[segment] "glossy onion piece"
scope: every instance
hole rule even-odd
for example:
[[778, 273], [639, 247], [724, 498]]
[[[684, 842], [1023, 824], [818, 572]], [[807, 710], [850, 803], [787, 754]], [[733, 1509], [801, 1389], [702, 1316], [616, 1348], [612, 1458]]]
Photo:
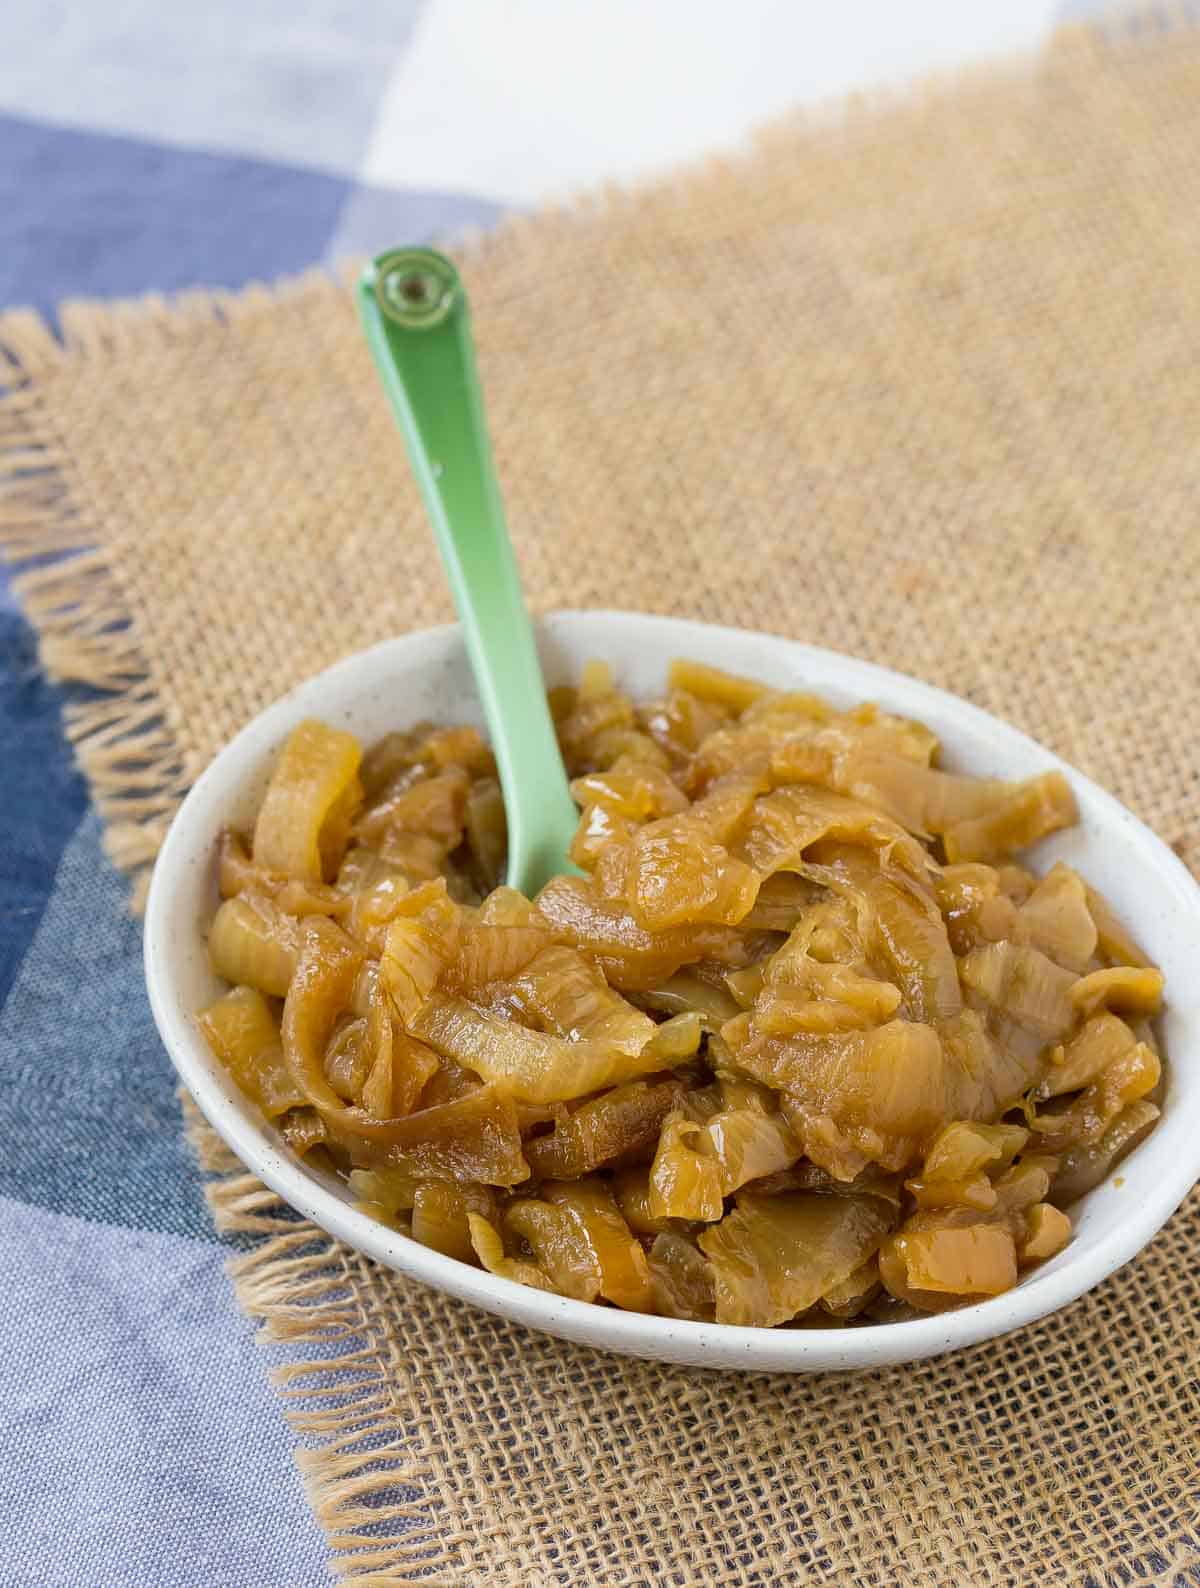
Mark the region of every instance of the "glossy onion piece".
[[247, 892], [227, 900], [218, 908], [209, 931], [208, 950], [213, 972], [232, 984], [250, 986], [269, 996], [285, 998], [294, 975], [300, 950], [301, 926], [298, 919], [287, 914], [265, 896]]
[[[1045, 1209], [1045, 1196], [1059, 1163], [1055, 1157], [1023, 1151], [1017, 1161], [997, 1171], [997, 1161], [989, 1164], [994, 1194], [993, 1204], [984, 1211], [964, 1204], [918, 1209], [882, 1247], [879, 1260], [880, 1276], [895, 1299], [924, 1311], [938, 1311], [968, 1298], [1000, 1293], [1015, 1284], [1018, 1262], [1036, 1262], [1040, 1250], [1051, 1251], [1065, 1238], [1063, 1220]], [[1016, 1138], [1003, 1143], [995, 1136], [994, 1142], [1007, 1156], [1018, 1144]], [[1026, 1247], [1036, 1233], [1037, 1239], [1026, 1257]]]
[[947, 1121], [957, 1119], [992, 1120], [1018, 1104], [1024, 1092], [1040, 1078], [1046, 1068], [1045, 1051], [1040, 1039], [1011, 1027], [1003, 1030], [1000, 1037], [993, 1035], [988, 1015], [967, 1007], [955, 1020], [942, 1023], [938, 1031], [945, 1059]]
[[[652, 1218], [712, 1222], [722, 1217], [725, 1199], [747, 1183], [790, 1167], [800, 1155], [800, 1145], [783, 1116], [774, 1108], [771, 1094], [747, 1084], [735, 1083], [733, 1088], [723, 1084], [726, 1105], [700, 1119], [685, 1114], [668, 1120], [663, 1128], [649, 1177], [648, 1210]], [[729, 1099], [730, 1091], [743, 1094]]]
[[1116, 1117], [1097, 1141], [1081, 1143], [1067, 1148], [1061, 1157], [1050, 1195], [1056, 1205], [1066, 1207], [1101, 1183], [1117, 1163], [1137, 1146], [1152, 1130], [1160, 1115], [1160, 1109], [1154, 1104], [1144, 1100], [1132, 1103]]
[[405, 730], [390, 732], [374, 743], [363, 756], [360, 769], [360, 777], [366, 801], [375, 802], [401, 774], [426, 767], [429, 763], [423, 752], [430, 735], [436, 731], [432, 723], [422, 721]]
[[652, 1152], [658, 1140], [662, 1124], [683, 1091], [683, 1082], [673, 1079], [656, 1082], [636, 1081], [613, 1089], [587, 1101], [558, 1121], [551, 1132], [526, 1142], [525, 1153], [533, 1175], [539, 1179], [575, 1179], [626, 1155]]
[[273, 1118], [307, 1101], [304, 1092], [297, 1086], [284, 1058], [278, 1027], [264, 996], [249, 986], [238, 986], [208, 1007], [197, 1019], [200, 1027], [214, 1053], [227, 1066], [240, 1088], [258, 1104], [268, 1118]]
[[[658, 1032], [654, 1022], [613, 991], [585, 956], [562, 945], [552, 945], [540, 951], [506, 986], [517, 1008], [551, 1033], [570, 1040], [589, 1039], [598, 1043], [610, 1043], [624, 1053], [639, 1055]], [[575, 1095], [593, 1088], [581, 1086]]]
[[683, 812], [691, 808], [687, 797], [664, 769], [635, 758], [622, 757], [607, 771], [591, 773], [572, 781], [571, 794], [584, 812], [590, 807], [598, 808], [613, 816], [636, 822], [643, 822]]
[[636, 922], [650, 932], [658, 932], [686, 922], [737, 925], [752, 908], [762, 879], [743, 861], [732, 857], [727, 846], [738, 836], [750, 816], [756, 796], [765, 789], [765, 780], [757, 773], [735, 772], [715, 783], [684, 812], [645, 822], [598, 854], [597, 880], [603, 890], [625, 900]]
[[378, 1166], [370, 1168], [353, 1168], [348, 1175], [348, 1184], [359, 1206], [384, 1222], [395, 1225], [405, 1220], [414, 1206], [417, 1192], [423, 1181], [407, 1170], [396, 1166]]
[[636, 1235], [648, 1237], [677, 1228], [671, 1220], [657, 1217], [650, 1211], [649, 1165], [640, 1164], [626, 1167], [615, 1173], [611, 1182], [613, 1193], [624, 1217]]
[[1020, 786], [1002, 781], [950, 774], [889, 752], [874, 752], [866, 745], [841, 756], [830, 772], [829, 785], [847, 796], [879, 808], [912, 832], [942, 835], [964, 823], [980, 821], [1007, 810]]
[[716, 1300], [712, 1265], [691, 1240], [676, 1232], [663, 1232], [655, 1236], [648, 1258], [655, 1309], [662, 1315], [702, 1322], [714, 1320]]
[[458, 936], [455, 956], [444, 972], [442, 983], [447, 989], [470, 996], [480, 993], [492, 983], [506, 981], [520, 974], [536, 956], [552, 943], [547, 929], [533, 925], [489, 925], [476, 923], [464, 926]]
[[522, 1199], [510, 1203], [504, 1214], [504, 1230], [525, 1242], [532, 1251], [539, 1267], [557, 1292], [584, 1301], [595, 1301], [600, 1294], [604, 1276], [599, 1258], [585, 1227], [568, 1209], [542, 1199]]
[[878, 1248], [892, 1221], [888, 1205], [873, 1198], [823, 1197], [797, 1193], [765, 1198], [742, 1192], [732, 1213], [700, 1236], [698, 1245], [713, 1265], [717, 1322], [768, 1327], [787, 1321], [815, 1305], [827, 1291], [845, 1282]]
[[353, 1017], [344, 1013], [336, 1023], [325, 1052], [324, 1069], [326, 1077], [334, 1089], [343, 1100], [357, 1104], [361, 1099], [363, 1088], [372, 1069], [373, 1058], [368, 1039], [368, 1022], [366, 1016]]
[[713, 1222], [721, 1218], [724, 1211], [724, 1177], [722, 1167], [714, 1152], [705, 1125], [699, 1121], [680, 1115], [668, 1119], [662, 1129], [649, 1179], [648, 1208], [651, 1217], [658, 1220], [676, 1219]]
[[390, 999], [380, 979], [376, 984], [367, 1021], [367, 1038], [371, 1064], [359, 1100], [364, 1109], [379, 1119], [403, 1118], [412, 1112], [426, 1084], [440, 1068], [439, 1056], [397, 1024], [393, 1016]]
[[301, 1157], [317, 1146], [324, 1144], [328, 1136], [327, 1126], [323, 1118], [314, 1108], [303, 1106], [291, 1110], [279, 1118], [278, 1127], [283, 1140], [289, 1148]]
[[996, 1295], [1014, 1287], [1017, 1278], [1015, 1241], [1009, 1231], [997, 1226], [976, 1224], [961, 1228], [944, 1227], [900, 1233], [890, 1239], [880, 1266], [885, 1282], [892, 1288], [894, 1263], [902, 1269], [903, 1278], [898, 1299], [913, 1301], [913, 1292], [960, 1297]]
[[738, 1013], [738, 1004], [729, 991], [714, 985], [687, 971], [681, 971], [670, 977], [660, 986], [648, 992], [634, 995], [633, 1000], [639, 1007], [664, 1013], [672, 1016], [690, 1012], [698, 1017], [705, 1033], [711, 1036], [716, 1033], [724, 1022]]
[[778, 781], [814, 781], [879, 810], [915, 834], [939, 835], [961, 822], [981, 818], [1005, 807], [1020, 790], [1020, 784], [953, 774], [932, 767], [938, 739], [922, 724], [863, 706], [830, 718], [804, 735], [790, 735], [772, 755], [772, 772]]
[[681, 689], [671, 689], [664, 700], [653, 702], [638, 709], [637, 718], [655, 744], [664, 754], [664, 764], [676, 766], [688, 776], [694, 771], [696, 755], [702, 745], [722, 729], [729, 720], [729, 710]]
[[1026, 1215], [1026, 1231], [1018, 1246], [1018, 1255], [1022, 1265], [1044, 1260], [1054, 1255], [1066, 1245], [1072, 1233], [1071, 1221], [1061, 1210], [1046, 1202], [1033, 1204]]
[[819, 1304], [822, 1310], [837, 1318], [856, 1318], [875, 1298], [880, 1292], [881, 1284], [877, 1257], [873, 1255], [843, 1281], [837, 1283], [827, 1289]]
[[507, 1014], [494, 1013], [463, 998], [441, 993], [408, 1022], [411, 1030], [438, 1051], [526, 1102], [545, 1103], [586, 1095], [663, 1067], [663, 1053], [653, 1044], [658, 1032], [654, 1022], [615, 993], [596, 969], [574, 950], [555, 945], [541, 951], [517, 976], [495, 986]]
[[1146, 1098], [1155, 1091], [1161, 1078], [1161, 1060], [1146, 1043], [1136, 1043], [1113, 1060], [1085, 1090], [1066, 1108], [1051, 1108], [1033, 1115], [1030, 1122], [1040, 1138], [1052, 1148], [1062, 1144], [1098, 1141], [1127, 1106]]
[[1132, 1049], [1137, 1040], [1131, 1028], [1117, 1016], [1105, 1012], [1088, 1019], [1066, 1043], [1053, 1049], [1050, 1064], [1034, 1095], [1041, 1100], [1076, 1092], [1093, 1084], [1109, 1067]]
[[661, 1068], [661, 1060], [652, 1053], [643, 1057], [643, 1051], [654, 1031], [653, 1022], [644, 1017], [651, 1030], [619, 1041], [611, 1038], [570, 1040], [542, 1031], [532, 1030], [460, 998], [446, 996], [432, 1002], [412, 1021], [412, 1033], [446, 1056], [525, 1102], [551, 1102], [569, 1099], [621, 1083]]
[[949, 941], [956, 956], [962, 956], [972, 948], [1015, 937], [1017, 931], [1018, 905], [1001, 887], [1000, 872], [992, 867], [977, 863], [961, 863], [941, 868], [934, 879], [934, 894], [946, 924]]
[[709, 1120], [706, 1127], [713, 1150], [722, 1167], [725, 1194], [729, 1195], [745, 1184], [789, 1167], [800, 1156], [800, 1145], [783, 1116], [776, 1111], [764, 1112], [755, 1107], [735, 1107], [722, 1110]]
[[552, 692], [552, 702], [559, 741], [568, 770], [572, 776], [610, 767], [624, 754], [629, 752], [639, 736], [632, 702], [616, 690], [609, 689], [602, 691]]
[[553, 1291], [554, 1285], [535, 1263], [508, 1256], [501, 1234], [490, 1220], [478, 1212], [469, 1211], [467, 1215], [471, 1244], [481, 1266], [500, 1277], [546, 1291]]
[[377, 957], [382, 954], [389, 925], [399, 911], [401, 902], [410, 892], [410, 882], [403, 868], [374, 851], [355, 845], [348, 852], [338, 873], [337, 887], [348, 895], [349, 909], [343, 924], [371, 955]]
[[366, 798], [374, 803], [399, 782], [410, 781], [455, 765], [483, 775], [494, 771], [494, 762], [477, 729], [465, 726], [441, 727], [422, 721], [410, 729], [388, 734], [372, 746], [362, 761], [361, 778]]
[[1016, 787], [1008, 800], [989, 813], [957, 823], [945, 832], [943, 842], [948, 861], [992, 861], [1023, 849], [1053, 832], [1073, 824], [1079, 819], [1073, 792], [1063, 775], [1055, 771], [1044, 774]]
[[931, 893], [908, 878], [890, 879], [879, 874], [858, 890], [866, 936], [903, 995], [905, 1008], [911, 1019], [934, 1024], [955, 1018], [962, 1006], [958, 972], [945, 926]]
[[394, 918], [388, 928], [381, 959], [381, 977], [402, 1021], [408, 1026], [428, 1001], [441, 975], [456, 953], [460, 921], [458, 907], [449, 899], [444, 879], [422, 885], [400, 901]]
[[1078, 874], [1062, 863], [1057, 863], [1035, 887], [1026, 901], [1020, 906], [1015, 925], [1025, 940], [1059, 964], [1080, 976], [1086, 970], [1098, 946], [1098, 931], [1089, 906], [1086, 888]]
[[[1029, 1151], [993, 1177], [997, 1203], [985, 1222], [1005, 1225], [1016, 1237], [1022, 1233], [1024, 1216], [1031, 1207], [1046, 1197], [1052, 1175], [1057, 1169], [1057, 1159], [1050, 1155]], [[919, 1223], [925, 1216], [918, 1211], [909, 1224]]]
[[354, 824], [355, 839], [369, 847], [382, 848], [391, 836], [402, 833], [414, 833], [438, 840], [446, 853], [462, 840], [470, 779], [462, 766], [453, 766], [442, 772], [409, 782], [368, 807]]
[[257, 886], [258, 891], [263, 891], [263, 878], [273, 875], [254, 865], [247, 843], [240, 834], [231, 828], [222, 829], [218, 843], [218, 885], [222, 899], [229, 899], [251, 887]]
[[997, 1193], [989, 1177], [993, 1170], [1010, 1162], [1029, 1140], [1029, 1131], [1017, 1125], [955, 1121], [940, 1131], [926, 1153], [924, 1163], [917, 1177], [906, 1182], [906, 1187], [920, 1207], [966, 1206], [985, 1211], [996, 1206]]
[[243, 838], [231, 829], [225, 829], [219, 841], [218, 862], [219, 888], [222, 898], [229, 899], [247, 891], [271, 898], [285, 913], [299, 917], [310, 914], [325, 914], [340, 918], [349, 912], [350, 902], [343, 893], [327, 884], [301, 881], [253, 863]]
[[960, 981], [987, 1007], [998, 1034], [1012, 1044], [1022, 1033], [1036, 1048], [1061, 1039], [1073, 1025], [1077, 1014], [1070, 995], [1076, 983], [1075, 976], [1032, 947], [1003, 941], [973, 950], [959, 962]]
[[427, 1108], [458, 1100], [480, 1089], [483, 1083], [475, 1075], [443, 1056], [440, 1060], [439, 1068], [426, 1084], [420, 1100], [423, 1107]]
[[704, 1034], [704, 1025], [701, 1017], [696, 1011], [686, 1011], [671, 1017], [658, 1025], [644, 1052], [658, 1058], [662, 1068], [674, 1067], [697, 1054]]
[[820, 841], [833, 840], [868, 849], [914, 877], [924, 877], [929, 871], [931, 861], [919, 842], [900, 826], [878, 812], [835, 793], [816, 788], [794, 785], [783, 787], [756, 801], [748, 829], [738, 845], [738, 852], [763, 877], [779, 871], [803, 870], [805, 852]]
[[648, 1311], [652, 1309], [653, 1295], [646, 1255], [626, 1223], [607, 1185], [596, 1176], [579, 1180], [546, 1183], [542, 1188], [545, 1199], [560, 1209], [574, 1224], [588, 1244], [600, 1272], [599, 1293], [614, 1305], [631, 1310]]
[[351, 1002], [363, 960], [362, 951], [338, 928], [321, 918], [312, 919], [301, 928], [301, 949], [285, 1002], [281, 1030], [284, 1052], [294, 1080], [308, 1101], [328, 1116], [346, 1122], [358, 1113], [348, 1109], [325, 1075], [325, 1053], [337, 1021]]
[[[772, 756], [772, 772], [776, 781], [814, 781], [882, 810], [915, 832], [937, 831], [950, 820], [985, 809], [996, 799], [981, 780], [928, 772], [940, 746], [935, 733], [917, 721], [884, 712], [868, 703], [841, 713], [826, 712], [807, 723], [793, 711], [782, 710], [784, 701], [796, 697], [779, 697], [779, 708], [766, 698], [744, 714], [743, 724], [761, 723], [775, 729], [778, 746]], [[999, 783], [994, 789], [1005, 790], [1009, 786]]]
[[482, 926], [540, 927], [548, 930], [547, 923], [531, 901], [514, 889], [502, 885], [497, 888], [482, 901], [475, 915], [475, 924]]
[[469, 1221], [472, 1212], [492, 1221], [497, 1217], [496, 1196], [490, 1187], [474, 1184], [457, 1184], [439, 1181], [424, 1181], [414, 1187], [412, 1199], [411, 1233], [414, 1239], [431, 1248], [464, 1262], [471, 1262], [474, 1257]]
[[899, 987], [877, 976], [865, 976], [852, 967], [811, 958], [807, 953], [790, 953], [787, 944], [769, 961], [761, 989], [752, 1001], [754, 1033], [781, 1037], [803, 1032], [816, 1033], [867, 1028], [883, 1023], [898, 1012], [904, 996]]
[[335, 876], [347, 843], [355, 810], [362, 797], [357, 774], [361, 757], [358, 741], [350, 734], [310, 719], [300, 724], [289, 737], [271, 777], [255, 825], [253, 849], [255, 863], [306, 882], [319, 883]]
[[372, 1166], [392, 1166], [417, 1179], [439, 1179], [509, 1188], [529, 1179], [529, 1166], [522, 1153], [519, 1110], [511, 1098], [484, 1086], [446, 1103], [419, 1109], [401, 1119], [365, 1123], [360, 1119], [350, 1119], [348, 1129], [339, 1122], [331, 1126], [333, 1137]]
[[1135, 1016], [1153, 1016], [1161, 1011], [1164, 980], [1161, 972], [1153, 968], [1113, 967], [1096, 971], [1084, 977], [1071, 988], [1070, 995], [1074, 1008], [1085, 1017], [1103, 1007]]
[[[777, 690], [767, 688], [739, 713], [738, 726], [743, 729], [765, 728], [787, 739], [800, 732], [811, 733], [823, 726], [840, 720], [841, 715], [824, 699], [810, 692]], [[877, 719], [879, 713], [874, 705], [862, 705], [843, 715], [864, 721]], [[931, 746], [936, 746], [936, 738], [921, 726], [920, 731], [928, 740]], [[928, 760], [928, 751], [922, 759]]]
[[806, 879], [791, 873], [780, 872], [766, 878], [760, 884], [753, 909], [743, 919], [742, 926], [761, 930], [791, 932], [806, 909], [823, 897], [820, 888]]
[[710, 959], [737, 969], [749, 963], [755, 945], [737, 928], [710, 924], [677, 927], [653, 933], [640, 926], [626, 909], [596, 897], [584, 880], [565, 876], [550, 880], [537, 899], [538, 908], [558, 940], [587, 951], [614, 987], [633, 990], [653, 987], [687, 965]]
[[[368, 1014], [363, 1020], [363, 1045], [367, 1068], [357, 1100], [367, 1112], [380, 1119], [391, 1118], [394, 1114], [408, 1112], [422, 1087], [418, 1086], [406, 1106], [396, 1107], [396, 1093], [409, 1088], [396, 1088], [395, 1043], [395, 1026], [388, 996], [378, 975], [372, 985]], [[430, 1052], [431, 1064], [420, 1085], [438, 1068], [438, 1057]], [[326, 1068], [328, 1075], [328, 1054]]]
[[528, 1178], [528, 1166], [521, 1151], [520, 1122], [512, 1098], [480, 1088], [452, 1102], [416, 1111], [401, 1118], [382, 1119], [344, 1102], [325, 1077], [324, 1054], [335, 1024], [352, 997], [362, 964], [361, 951], [333, 924], [317, 917], [305, 925], [305, 942], [284, 1008], [282, 1031], [284, 1051], [294, 1078], [320, 1113], [335, 1143], [366, 1167], [388, 1162], [420, 1176], [509, 1186]]
[[598, 803], [586, 806], [568, 851], [568, 857], [574, 865], [584, 871], [593, 873], [593, 883], [604, 897], [622, 901], [629, 868], [629, 851], [634, 825], [626, 818], [614, 814]]
[[666, 818], [661, 826], [655, 823], [641, 829], [630, 847], [625, 894], [635, 920], [648, 931], [655, 932], [688, 923], [738, 924], [753, 908], [759, 885], [757, 873], [699, 830], [688, 827], [685, 818]]
[[700, 700], [713, 702], [736, 713], [742, 712], [767, 693], [767, 687], [759, 681], [741, 677], [693, 660], [676, 659], [669, 665], [668, 680], [671, 689], [685, 690]]
[[788, 1119], [799, 1127], [806, 1154], [842, 1178], [850, 1178], [869, 1160], [895, 1170], [906, 1167], [917, 1148], [947, 1120], [950, 1095], [945, 1054], [936, 1032], [927, 1025], [895, 1020], [872, 1029], [817, 1037], [800, 1035], [748, 1044], [748, 1016], [740, 1016], [722, 1029], [740, 1067], [767, 1086], [786, 1094]]

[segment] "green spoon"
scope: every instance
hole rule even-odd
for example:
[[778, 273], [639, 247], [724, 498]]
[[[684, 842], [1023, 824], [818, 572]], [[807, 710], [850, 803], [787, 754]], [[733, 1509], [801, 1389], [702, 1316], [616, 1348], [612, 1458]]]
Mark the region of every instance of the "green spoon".
[[546, 701], [544, 684], [495, 475], [473, 349], [466, 295], [455, 267], [441, 253], [408, 247], [383, 253], [365, 270], [358, 287], [359, 310], [373, 356], [398, 423], [441, 552], [499, 768], [508, 828], [507, 884], [532, 897], [553, 875], [576, 871], [566, 854], [578, 821]]

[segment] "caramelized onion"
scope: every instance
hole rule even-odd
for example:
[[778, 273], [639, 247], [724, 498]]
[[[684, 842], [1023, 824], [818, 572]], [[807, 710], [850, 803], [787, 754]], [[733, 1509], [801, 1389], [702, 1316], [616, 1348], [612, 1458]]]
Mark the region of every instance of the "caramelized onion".
[[198, 1018], [216, 1055], [298, 1155], [320, 1147], [365, 1210], [446, 1256], [572, 1299], [724, 1324], [830, 1328], [936, 1311], [1003, 1291], [1070, 1241], [1072, 1201], [1095, 1187], [1154, 1126], [1165, 1086], [1153, 1021], [1162, 1006], [1163, 978], [1088, 881], [1062, 862], [1040, 877], [1011, 857], [1076, 818], [1072, 791], [1057, 771], [1017, 783], [945, 771], [930, 729], [867, 703], [846, 709], [689, 661], [674, 665], [664, 700], [635, 707], [607, 662], [551, 693], [551, 711], [581, 814], [571, 853], [582, 874], [553, 878], [534, 902], [498, 883], [507, 843], [495, 762], [475, 730], [422, 723], [363, 752], [351, 734], [308, 720], [284, 744], [249, 840], [231, 831], [221, 839], [209, 958], [231, 988]]

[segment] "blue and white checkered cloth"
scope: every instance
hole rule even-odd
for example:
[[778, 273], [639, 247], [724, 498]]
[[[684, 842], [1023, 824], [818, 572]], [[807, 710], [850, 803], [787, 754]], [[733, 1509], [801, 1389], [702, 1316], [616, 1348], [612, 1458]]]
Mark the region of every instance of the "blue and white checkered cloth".
[[[1086, 1], [847, 0], [822, 8], [758, 0], [514, 0], [211, 0], [192, 6], [151, 0], [5, 0], [0, 7], [0, 305], [31, 304], [50, 315], [62, 299], [241, 284], [404, 241], [424, 241], [492, 222], [501, 212], [604, 181], [640, 178], [737, 140], [787, 106], [1037, 43], [1057, 20], [1093, 9]], [[171, 1072], [153, 1029], [142, 985], [139, 937], [61, 733], [59, 693], [40, 677], [33, 638], [0, 580], [0, 1588], [299, 1588], [326, 1581], [323, 1544], [305, 1502], [287, 1429], [245, 1321], [239, 1318], [181, 1131]]]

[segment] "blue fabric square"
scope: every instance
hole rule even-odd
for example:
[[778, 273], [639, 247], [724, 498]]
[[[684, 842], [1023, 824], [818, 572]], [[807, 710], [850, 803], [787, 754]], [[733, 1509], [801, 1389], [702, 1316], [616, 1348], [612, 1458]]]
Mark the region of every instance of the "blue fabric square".
[[4, 218], [5, 247], [0, 248], [0, 304], [30, 304], [48, 313], [64, 298], [125, 296], [197, 286], [233, 287], [298, 271], [323, 257], [350, 189], [343, 178], [249, 159], [190, 151], [127, 138], [77, 132], [9, 116], [0, 116], [0, 213]]
[[60, 718], [60, 692], [47, 682], [38, 665], [36, 642], [30, 629], [14, 611], [0, 607], [0, 1002], [2, 1006], [48, 900], [63, 849], [79, 825], [86, 808], [86, 791], [62, 737]]

